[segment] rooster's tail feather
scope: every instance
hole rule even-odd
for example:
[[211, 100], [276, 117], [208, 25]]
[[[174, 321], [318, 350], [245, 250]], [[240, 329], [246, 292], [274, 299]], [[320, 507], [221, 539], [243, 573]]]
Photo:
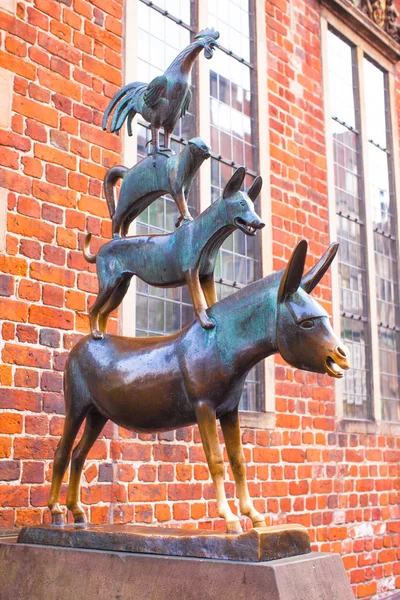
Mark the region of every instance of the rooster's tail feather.
[[[121, 99], [125, 105], [125, 101], [132, 102], [131, 109], [138, 113], [137, 95], [141, 98], [147, 86], [147, 84], [140, 82], [133, 82], [121, 88], [114, 96], [108, 106], [103, 116], [102, 127], [105, 131], [107, 128], [107, 123], [111, 113], [117, 104], [121, 104]], [[114, 122], [115, 116], [120, 110], [120, 105], [116, 109], [113, 120]], [[110, 130], [114, 132], [114, 129]]]

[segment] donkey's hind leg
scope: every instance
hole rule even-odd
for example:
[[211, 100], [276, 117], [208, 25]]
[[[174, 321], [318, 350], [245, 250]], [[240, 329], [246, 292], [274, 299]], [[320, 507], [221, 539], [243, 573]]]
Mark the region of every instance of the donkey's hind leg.
[[74, 415], [73, 410], [69, 409], [66, 414], [63, 433], [55, 452], [51, 488], [48, 501], [48, 506], [51, 512], [52, 518], [52, 523], [59, 525], [63, 524], [63, 512], [59, 504], [59, 499], [61, 484], [69, 462], [72, 447], [77, 434], [85, 416], [85, 413], [81, 411], [79, 415]]
[[108, 418], [103, 417], [97, 410], [91, 409], [87, 415], [84, 432], [80, 441], [74, 449], [72, 456], [70, 477], [66, 504], [68, 509], [73, 513], [75, 523], [82, 523], [86, 521], [85, 513], [79, 502], [80, 479], [84, 464], [88, 453], [101, 432]]

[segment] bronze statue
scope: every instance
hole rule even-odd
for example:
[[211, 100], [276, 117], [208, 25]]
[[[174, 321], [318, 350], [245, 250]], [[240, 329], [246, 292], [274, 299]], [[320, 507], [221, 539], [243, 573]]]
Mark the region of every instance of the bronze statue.
[[245, 175], [245, 169], [241, 166], [226, 184], [221, 198], [209, 206], [202, 214], [192, 221], [188, 222], [172, 233], [166, 234], [144, 235], [113, 239], [101, 247], [97, 255], [89, 253], [91, 234], [87, 234], [84, 245], [84, 256], [89, 263], [96, 263], [99, 286], [98, 295], [90, 311], [90, 320], [92, 336], [97, 339], [102, 338], [106, 328], [108, 316], [119, 305], [126, 293], [133, 275], [137, 276], [150, 285], [160, 287], [178, 287], [187, 283], [191, 296], [195, 313], [204, 328], [214, 328], [214, 322], [207, 316], [206, 309], [217, 301], [214, 279], [214, 270], [218, 252], [223, 242], [236, 228], [248, 235], [253, 235], [265, 225], [254, 211], [254, 202], [260, 192], [262, 184], [262, 177], [257, 177], [245, 193], [240, 191]]
[[[170, 194], [174, 200], [180, 212], [176, 227], [183, 221], [192, 220], [186, 201], [189, 194], [193, 178], [204, 161], [210, 157], [210, 148], [208, 144], [199, 138], [192, 138], [178, 156], [169, 157], [159, 154], [153, 160], [149, 157], [145, 158], [130, 169], [123, 166], [115, 166], [108, 170], [104, 179], [104, 187], [107, 204], [112, 221], [112, 232], [114, 237], [126, 236], [130, 223], [154, 201], [164, 194]], [[123, 178], [117, 205], [115, 198], [115, 185], [119, 178]]]
[[[115, 94], [105, 112], [102, 125], [103, 129], [107, 129], [107, 121], [112, 111], [116, 106], [110, 128], [111, 132], [119, 132], [126, 118], [127, 120], [128, 134], [132, 136], [131, 123], [137, 112], [151, 125], [152, 139], [152, 151], [154, 156], [157, 152], [169, 152], [170, 137], [179, 119], [185, 115], [191, 102], [191, 93], [188, 79], [195, 60], [203, 48], [207, 59], [212, 58], [214, 50], [218, 45], [219, 33], [212, 28], [199, 32], [195, 37], [195, 41], [183, 50], [174, 60], [163, 75], [156, 77], [148, 84], [140, 82], [134, 82], [125, 86]], [[159, 130], [162, 125], [164, 129], [164, 149], [159, 149]]]
[[[224, 490], [224, 465], [217, 434], [217, 420], [219, 418], [238, 492], [241, 513], [248, 516], [255, 527], [265, 525], [264, 517], [254, 507], [248, 491], [245, 464], [241, 443], [238, 407], [246, 377], [250, 369], [263, 358], [277, 352], [294, 367], [340, 378], [349, 366], [349, 353], [332, 331], [326, 311], [309, 295], [329, 267], [336, 253], [338, 244], [333, 244], [317, 264], [303, 277], [308, 242], [300, 240], [285, 269], [253, 283], [215, 304], [207, 310], [207, 318], [215, 324], [215, 329], [204, 329], [197, 320], [178, 333], [164, 337], [130, 338], [107, 335], [100, 342], [87, 336], [78, 342], [69, 355], [64, 378], [66, 413], [63, 435], [56, 450], [49, 503], [53, 524], [62, 524], [63, 517], [59, 502], [60, 487], [69, 462], [73, 444], [82, 422], [87, 418], [83, 435], [73, 452], [67, 499], [67, 505], [78, 524], [85, 521], [84, 511], [79, 502], [79, 490], [81, 474], [87, 454], [109, 419], [121, 426], [140, 432], [160, 432], [198, 424], [211, 475], [216, 489], [218, 512], [226, 521], [228, 532], [241, 532], [240, 520], [230, 509]], [[190, 242], [189, 223], [181, 228]]]

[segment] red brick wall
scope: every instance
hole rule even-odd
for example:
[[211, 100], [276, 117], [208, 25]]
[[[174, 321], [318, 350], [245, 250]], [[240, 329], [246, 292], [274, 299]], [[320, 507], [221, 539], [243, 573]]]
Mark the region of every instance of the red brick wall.
[[[101, 113], [121, 80], [122, 34], [122, 4], [116, 0], [35, 1], [18, 3], [16, 17], [0, 11], [1, 35], [0, 66], [15, 73], [11, 127], [0, 131], [0, 184], [8, 189], [7, 251], [0, 255], [0, 318], [1, 322], [0, 409], [0, 525], [5, 528], [50, 520], [46, 505], [51, 475], [51, 461], [63, 424], [62, 371], [65, 359], [77, 336], [87, 332], [87, 310], [96, 289], [94, 270], [83, 260], [80, 250], [86, 230], [95, 233], [99, 243], [111, 233], [100, 181], [108, 167], [120, 161], [120, 139], [100, 131]], [[268, 513], [268, 523], [300, 522], [308, 527], [315, 550], [341, 552], [357, 597], [376, 598], [400, 582], [399, 441], [396, 437], [339, 433], [335, 415], [334, 391], [330, 378], [294, 370], [278, 359], [276, 369], [276, 430], [242, 430], [251, 491], [258, 509]], [[310, 240], [310, 264], [322, 254], [329, 242], [319, 15], [317, 0], [275, 0], [266, 2], [267, 25], [270, 138], [274, 268], [281, 268], [300, 235]], [[196, 427], [157, 436], [132, 434], [108, 423], [103, 437], [94, 445], [83, 476], [82, 499], [91, 521], [139, 522], [222, 528]], [[329, 276], [316, 294], [330, 307]], [[230, 471], [226, 491], [232, 500], [235, 494]], [[115, 319], [109, 329], [116, 331]]]

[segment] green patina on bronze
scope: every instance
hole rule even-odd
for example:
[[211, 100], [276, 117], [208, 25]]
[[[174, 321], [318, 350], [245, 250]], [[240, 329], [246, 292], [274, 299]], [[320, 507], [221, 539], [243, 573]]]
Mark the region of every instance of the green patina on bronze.
[[[104, 179], [104, 189], [109, 212], [112, 219], [112, 232], [114, 237], [126, 236], [130, 223], [154, 201], [164, 194], [170, 194], [174, 200], [180, 212], [176, 225], [178, 226], [182, 220], [192, 220], [186, 201], [195, 175], [204, 161], [210, 157], [210, 146], [205, 142], [197, 137], [190, 140], [179, 155], [167, 157], [161, 154], [157, 154], [154, 159], [146, 157], [129, 170], [123, 166], [115, 166], [108, 170]], [[117, 205], [115, 197], [115, 185], [119, 178], [123, 178]]]
[[[212, 28], [199, 32], [195, 37], [195, 41], [183, 50], [174, 60], [163, 75], [154, 78], [149, 84], [141, 82], [134, 82], [125, 86], [115, 94], [105, 112], [102, 124], [103, 129], [107, 129], [107, 123], [111, 113], [115, 109], [110, 128], [111, 132], [119, 133], [123, 123], [127, 119], [128, 134], [132, 136], [131, 123], [137, 113], [141, 115], [143, 119], [151, 124], [153, 153], [169, 151], [170, 137], [179, 119], [185, 115], [191, 102], [191, 92], [189, 88], [189, 77], [195, 60], [203, 49], [207, 59], [212, 58], [214, 50], [218, 45], [219, 33]], [[159, 130], [162, 125], [164, 129], [164, 148], [160, 151], [159, 144]]]
[[[58, 502], [62, 479], [67, 468], [73, 443], [82, 423], [86, 417], [85, 429], [81, 440], [73, 452], [67, 503], [77, 523], [86, 519], [79, 501], [80, 476], [87, 455], [108, 419], [134, 432], [160, 432], [198, 424], [206, 456], [216, 491], [218, 514], [226, 520], [228, 532], [241, 531], [239, 519], [232, 511], [225, 496], [223, 459], [218, 440], [217, 423], [219, 418], [237, 488], [241, 513], [248, 516], [255, 527], [266, 525], [264, 518], [255, 508], [248, 492], [245, 463], [241, 443], [238, 408], [246, 377], [250, 369], [262, 359], [277, 352], [294, 367], [339, 378], [349, 366], [349, 353], [333, 332], [326, 312], [309, 294], [318, 283], [335, 256], [338, 244], [333, 244], [313, 269], [303, 277], [308, 242], [301, 240], [295, 249], [286, 269], [255, 282], [217, 303], [207, 310], [208, 317], [216, 326], [212, 329], [204, 329], [197, 320], [178, 333], [164, 337], [130, 338], [107, 335], [99, 341], [87, 336], [77, 343], [69, 355], [64, 378], [66, 411], [64, 431], [55, 455], [52, 484], [49, 501], [53, 523], [62, 523], [62, 512]], [[190, 223], [181, 229], [187, 232]]]
[[118, 307], [126, 293], [133, 275], [137, 276], [150, 285], [160, 287], [178, 287], [187, 283], [191, 296], [195, 313], [204, 328], [212, 328], [215, 323], [207, 316], [206, 309], [217, 301], [214, 279], [214, 271], [219, 249], [226, 238], [238, 229], [251, 236], [265, 225], [254, 211], [254, 202], [260, 192], [262, 184], [262, 177], [257, 177], [246, 192], [240, 191], [245, 177], [245, 169], [241, 166], [233, 175], [226, 185], [221, 198], [208, 207], [199, 217], [185, 224], [172, 233], [134, 236], [125, 238], [115, 238], [101, 247], [97, 255], [90, 254], [89, 249], [91, 234], [86, 235], [84, 247], [84, 256], [90, 263], [96, 263], [99, 288], [97, 298], [90, 311], [91, 332], [94, 338], [100, 339], [105, 332], [109, 314]]

